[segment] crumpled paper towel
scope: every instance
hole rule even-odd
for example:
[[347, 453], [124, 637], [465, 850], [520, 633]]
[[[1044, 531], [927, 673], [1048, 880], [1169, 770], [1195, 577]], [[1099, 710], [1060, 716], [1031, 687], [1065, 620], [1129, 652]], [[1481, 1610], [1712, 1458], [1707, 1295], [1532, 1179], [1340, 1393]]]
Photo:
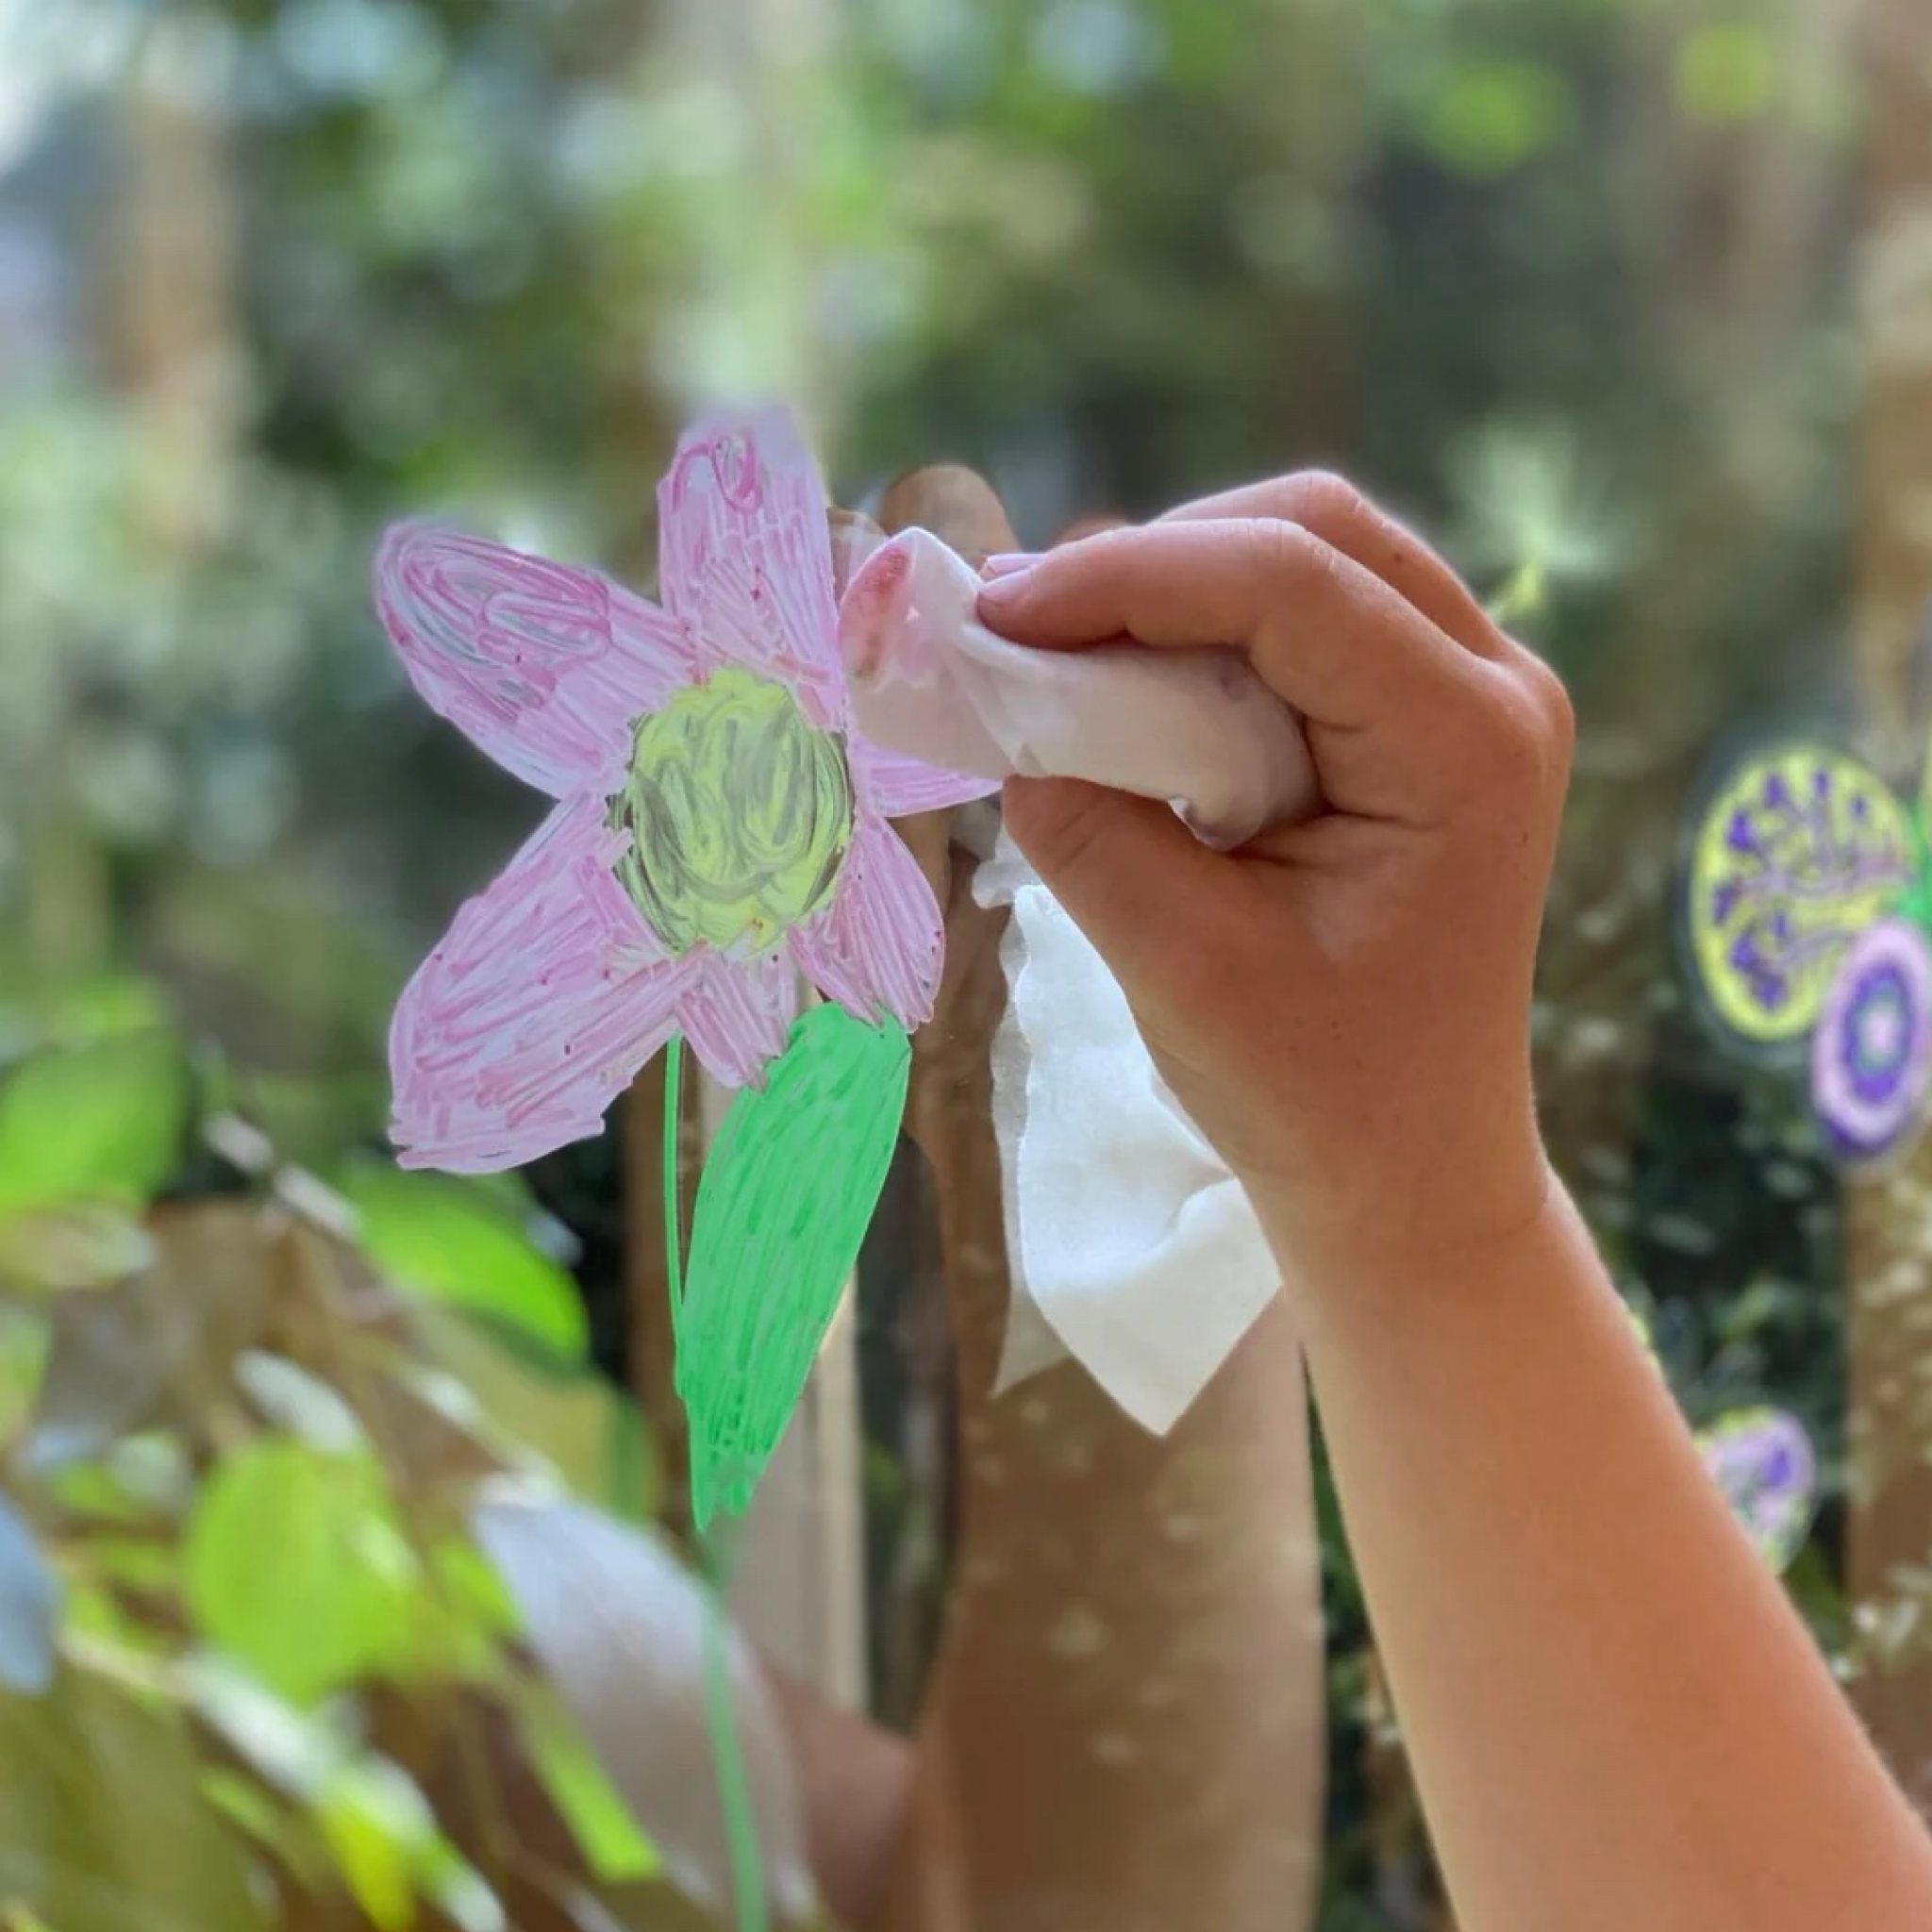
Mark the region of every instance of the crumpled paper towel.
[[[1011, 998], [993, 1046], [994, 1101], [1014, 1297], [1000, 1380], [1008, 1387], [1071, 1353], [1132, 1418], [1157, 1433], [1177, 1422], [1276, 1291], [1279, 1274], [1244, 1191], [1159, 1079], [1111, 972], [1005, 837], [974, 884], [981, 901], [1013, 908], [1003, 955]], [[992, 779], [1013, 774], [1074, 776], [1171, 802], [1203, 841], [1225, 848], [1307, 813], [1318, 800], [1312, 767], [1297, 721], [1235, 651], [1158, 652], [1123, 648], [1059, 654], [1015, 646], [977, 624], [978, 575], [931, 534], [914, 529], [878, 550], [854, 577], [841, 608], [841, 637], [858, 727], [885, 747]]]
[[[1023, 1295], [1054, 1336], [1141, 1425], [1162, 1434], [1177, 1422], [1275, 1293], [1280, 1275], [1245, 1192], [1168, 1091], [1148, 1055], [1116, 980], [1069, 916], [1003, 835], [996, 859], [974, 879], [981, 902], [1012, 906], [1002, 955], [1011, 996], [993, 1045], [994, 1126], [1002, 1148], [1009, 1255], [1016, 1299]], [[1000, 1380], [1007, 1387], [1055, 1359], [1031, 1322], [1010, 1320]]]

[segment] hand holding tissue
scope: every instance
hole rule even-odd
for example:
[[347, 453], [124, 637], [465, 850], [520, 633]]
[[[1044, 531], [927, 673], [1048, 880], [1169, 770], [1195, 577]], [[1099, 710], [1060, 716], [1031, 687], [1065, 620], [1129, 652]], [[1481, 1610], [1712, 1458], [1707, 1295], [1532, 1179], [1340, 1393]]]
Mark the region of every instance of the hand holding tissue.
[[[975, 888], [985, 901], [1013, 908], [1002, 958], [1012, 996], [994, 1048], [994, 1124], [1001, 1147], [1015, 1307], [1030, 1303], [1058, 1346], [1041, 1345], [1041, 1323], [1011, 1321], [1002, 1383], [1015, 1382], [1070, 1352], [1142, 1426], [1163, 1433], [1178, 1421], [1277, 1290], [1279, 1274], [1244, 1191], [1160, 1081], [1109, 969], [1006, 840]], [[980, 575], [935, 536], [913, 528], [878, 549], [853, 578], [841, 607], [841, 639], [857, 724], [873, 741], [932, 764], [987, 777], [1069, 776], [1169, 802], [1205, 843], [1232, 850], [1266, 828], [1306, 817], [1320, 800], [1298, 720], [1234, 649], [1161, 652], [1123, 645], [1070, 653], [1032, 650], [999, 638], [977, 620]]]

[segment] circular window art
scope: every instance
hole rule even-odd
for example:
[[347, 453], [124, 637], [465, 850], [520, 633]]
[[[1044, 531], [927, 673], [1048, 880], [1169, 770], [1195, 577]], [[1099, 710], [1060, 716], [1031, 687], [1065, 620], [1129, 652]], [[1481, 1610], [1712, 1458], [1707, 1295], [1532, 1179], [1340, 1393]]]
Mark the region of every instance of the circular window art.
[[1781, 1574], [1794, 1559], [1807, 1538], [1817, 1507], [1818, 1473], [1812, 1444], [1802, 1424], [1786, 1412], [1764, 1407], [1738, 1410], [1724, 1416], [1698, 1438], [1705, 1463], [1768, 1567]]
[[1811, 1098], [1816, 1116], [1836, 1150], [1854, 1161], [1872, 1160], [1890, 1152], [1917, 1129], [1932, 1075], [1932, 950], [1916, 925], [1896, 918], [1883, 920], [1851, 941], [1841, 953], [1812, 1035]]
[[1701, 989], [1718, 1020], [1745, 1041], [1761, 1045], [1795, 1044], [1812, 1028], [1847, 944], [1888, 911], [1913, 881], [1913, 847], [1908, 814], [1885, 782], [1857, 759], [1822, 746], [1793, 745], [1760, 754], [1742, 764], [1718, 791], [1697, 825], [1688, 869], [1686, 916], [1689, 947]]

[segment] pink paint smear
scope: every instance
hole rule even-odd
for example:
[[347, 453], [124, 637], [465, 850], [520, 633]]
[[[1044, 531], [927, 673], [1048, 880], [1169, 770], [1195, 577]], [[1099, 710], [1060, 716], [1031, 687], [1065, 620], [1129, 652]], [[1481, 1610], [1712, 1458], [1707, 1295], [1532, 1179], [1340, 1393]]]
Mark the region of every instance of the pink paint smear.
[[[600, 1130], [607, 1108], [675, 1031], [723, 1083], [752, 1084], [784, 1045], [807, 982], [865, 1021], [888, 1013], [910, 1030], [930, 1015], [941, 968], [943, 928], [930, 889], [887, 819], [985, 796], [992, 784], [887, 753], [853, 729], [840, 650], [826, 508], [811, 460], [781, 416], [689, 432], [660, 487], [659, 605], [596, 575], [417, 524], [387, 534], [374, 571], [377, 610], [417, 692], [502, 766], [557, 801], [551, 812], [488, 891], [466, 904], [404, 991], [391, 1022], [392, 1133], [403, 1165], [478, 1172], [511, 1167]], [[612, 827], [610, 803], [625, 781], [637, 722], [727, 665], [786, 686], [808, 724], [841, 741], [854, 803], [850, 841], [827, 897], [763, 952], [667, 949], [618, 880], [630, 835]]]

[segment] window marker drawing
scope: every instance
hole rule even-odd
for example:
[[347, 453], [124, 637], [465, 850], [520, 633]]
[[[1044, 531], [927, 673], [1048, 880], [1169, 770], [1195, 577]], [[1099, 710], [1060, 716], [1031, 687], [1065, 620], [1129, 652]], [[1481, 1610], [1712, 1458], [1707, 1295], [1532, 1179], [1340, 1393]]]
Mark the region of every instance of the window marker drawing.
[[404, 1163], [478, 1172], [511, 1166], [598, 1131], [605, 1110], [675, 1030], [718, 1080], [733, 1088], [759, 1081], [801, 1009], [801, 977], [858, 1020], [915, 1027], [930, 1013], [943, 949], [938, 907], [888, 818], [987, 794], [991, 782], [936, 770], [876, 746], [853, 727], [839, 648], [826, 507], [809, 458], [781, 417], [687, 434], [660, 488], [660, 601], [655, 605], [600, 575], [412, 523], [388, 534], [375, 568], [377, 608], [413, 686], [501, 765], [556, 800], [550, 815], [489, 890], [464, 906], [403, 993], [391, 1030], [395, 1139]]

